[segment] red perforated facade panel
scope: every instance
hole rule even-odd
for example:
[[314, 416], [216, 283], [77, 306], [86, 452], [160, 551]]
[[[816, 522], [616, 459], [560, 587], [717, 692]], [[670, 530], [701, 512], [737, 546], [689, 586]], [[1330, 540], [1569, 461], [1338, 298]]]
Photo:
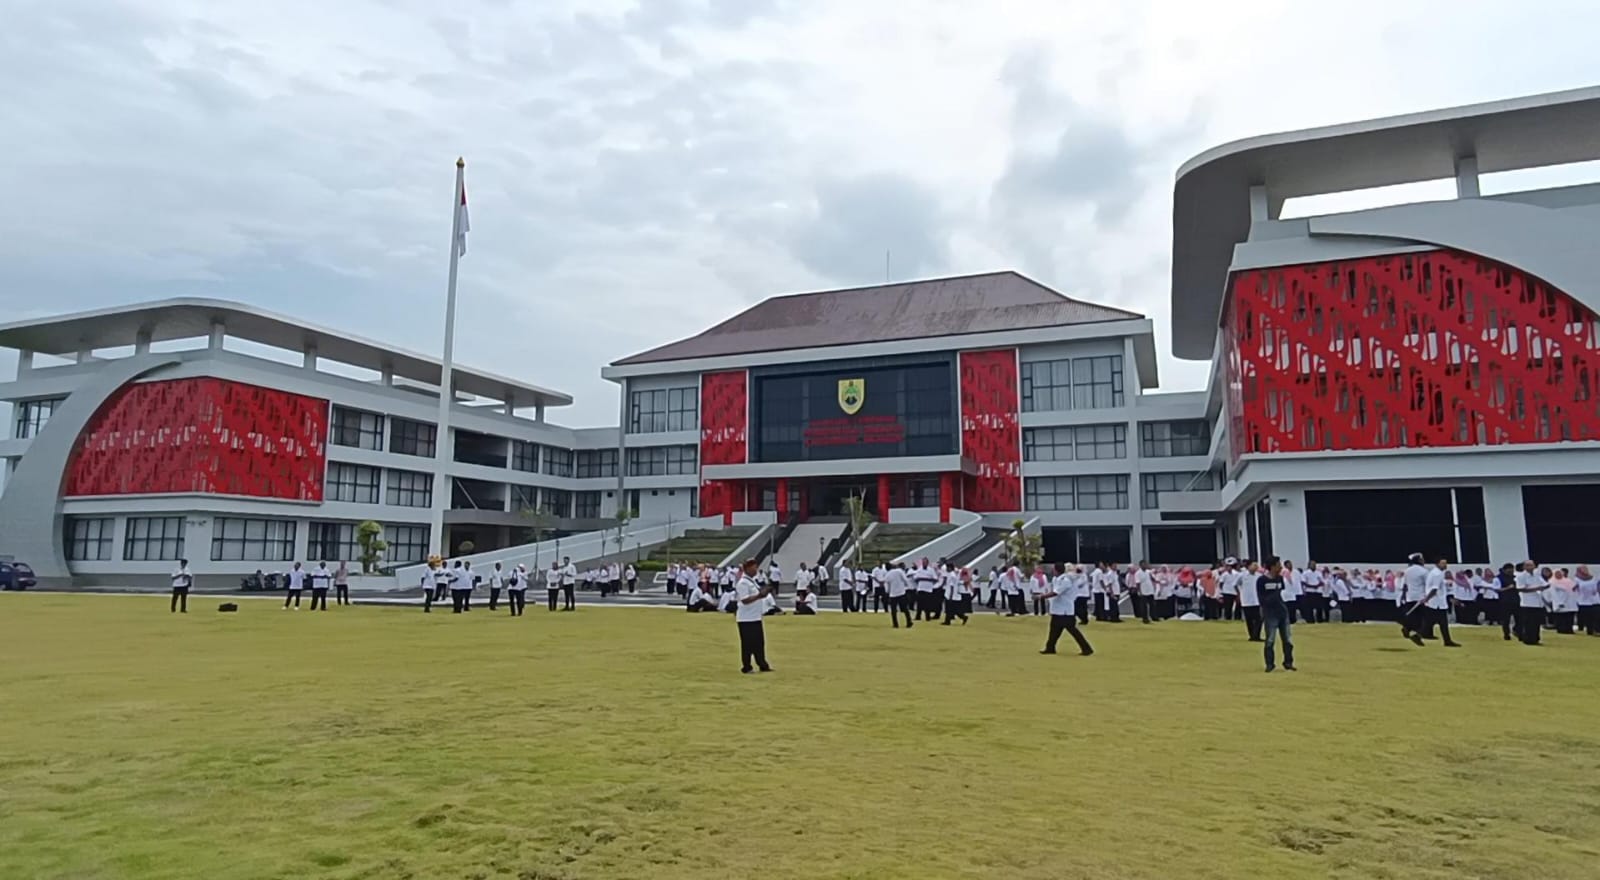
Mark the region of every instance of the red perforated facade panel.
[[1018, 511], [1022, 509], [1021, 463], [1022, 459], [1019, 419], [1020, 406], [1017, 355], [1014, 349], [960, 352], [959, 373], [960, 410], [963, 456], [977, 466], [977, 474], [966, 479], [964, 499], [956, 501], [977, 512]]
[[1228, 405], [1234, 454], [1538, 443], [1600, 439], [1596, 368], [1600, 365], [1600, 337], [1594, 312], [1533, 276], [1474, 255], [1444, 250], [1236, 272], [1224, 326], [1227, 357]]
[[65, 496], [189, 493], [223, 494], [319, 502], [323, 497], [328, 421], [328, 401], [211, 377], [131, 384], [120, 391], [95, 415], [79, 440], [67, 469]]
[[[748, 402], [748, 375], [745, 370], [702, 374], [700, 418], [701, 427], [700, 460], [702, 466], [713, 465], [744, 464], [747, 460]], [[700, 492], [700, 516], [716, 516], [744, 508], [741, 489], [736, 484], [725, 481], [703, 481]]]

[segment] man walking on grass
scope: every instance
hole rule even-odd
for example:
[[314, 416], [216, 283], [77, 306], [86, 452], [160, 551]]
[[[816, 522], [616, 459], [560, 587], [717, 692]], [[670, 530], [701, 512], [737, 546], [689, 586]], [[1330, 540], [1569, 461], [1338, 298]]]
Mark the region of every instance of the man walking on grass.
[[1266, 572], [1257, 578], [1256, 587], [1265, 634], [1264, 654], [1265, 671], [1269, 673], [1275, 670], [1275, 640], [1281, 635], [1283, 644], [1284, 668], [1290, 671], [1296, 671], [1287, 604], [1283, 595], [1285, 584], [1282, 565], [1277, 557], [1268, 557]]
[[1047, 642], [1041, 654], [1055, 654], [1058, 640], [1063, 631], [1069, 633], [1076, 642], [1082, 657], [1095, 653], [1078, 628], [1076, 618], [1079, 583], [1074, 575], [1067, 573], [1063, 564], [1057, 563], [1055, 567], [1055, 576], [1048, 586], [1045, 594], [1048, 601], [1051, 622]]

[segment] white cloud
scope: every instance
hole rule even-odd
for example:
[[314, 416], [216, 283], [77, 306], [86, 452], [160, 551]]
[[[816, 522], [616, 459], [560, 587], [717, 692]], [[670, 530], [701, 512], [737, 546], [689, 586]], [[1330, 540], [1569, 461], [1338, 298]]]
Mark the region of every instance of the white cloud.
[[[1181, 160], [1219, 142], [1258, 133], [1588, 84], [1600, 71], [1587, 44], [1598, 15], [1586, 3], [1510, 9], [1499, 3], [1391, 3], [1069, 4], [1043, 0], [871, 4], [842, 0], [642, 0], [434, 3], [363, 0], [230, 4], [185, 0], [23, 2], [0, 32], [0, 75], [15, 85], [0, 106], [7, 160], [0, 168], [0, 305], [15, 315], [42, 297], [64, 310], [180, 293], [234, 297], [414, 348], [438, 348], [453, 158], [466, 155], [474, 222], [472, 253], [462, 267], [460, 345], [464, 362], [574, 392], [580, 404], [555, 417], [579, 425], [614, 421], [615, 389], [597, 377], [602, 363], [695, 332], [768, 294], [880, 280], [884, 248], [895, 251], [896, 275], [1020, 268], [1070, 294], [1150, 313], [1165, 347], [1171, 175]], [[1196, 386], [1203, 368], [1163, 358], [1166, 387]]]

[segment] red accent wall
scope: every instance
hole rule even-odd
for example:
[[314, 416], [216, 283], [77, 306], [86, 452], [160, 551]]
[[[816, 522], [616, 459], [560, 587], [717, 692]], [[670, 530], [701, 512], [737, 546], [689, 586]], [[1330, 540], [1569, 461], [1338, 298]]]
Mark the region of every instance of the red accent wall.
[[[748, 376], [746, 371], [734, 371], [703, 374], [701, 378], [700, 413], [701, 430], [699, 456], [701, 467], [709, 465], [744, 464], [747, 460]], [[740, 488], [735, 481], [703, 481], [700, 493], [700, 515], [705, 516], [724, 515], [743, 508]]]
[[962, 503], [969, 509], [980, 512], [1017, 511], [1022, 509], [1021, 446], [1019, 423], [1020, 402], [1017, 357], [1015, 349], [961, 352], [959, 356], [960, 405], [963, 455], [977, 466], [978, 474], [967, 478]]
[[1229, 410], [1235, 456], [1246, 453], [1539, 443], [1600, 438], [1600, 347], [1596, 314], [1557, 289], [1528, 274], [1468, 253], [1436, 251], [1245, 271], [1234, 274], [1225, 326]]
[[91, 420], [78, 442], [68, 466], [64, 494], [68, 496], [186, 493], [226, 494], [307, 501], [322, 501], [328, 429], [328, 401], [210, 377], [131, 384], [112, 397]]

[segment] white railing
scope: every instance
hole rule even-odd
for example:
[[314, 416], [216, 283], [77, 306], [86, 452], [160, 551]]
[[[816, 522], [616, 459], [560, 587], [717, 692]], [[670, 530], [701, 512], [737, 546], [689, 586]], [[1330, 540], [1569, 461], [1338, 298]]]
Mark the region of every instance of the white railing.
[[[616, 542], [617, 528], [579, 534], [454, 558], [470, 562], [475, 570], [482, 572], [492, 568], [496, 561], [508, 568], [521, 564], [526, 564], [531, 572], [546, 568], [563, 557], [569, 557], [575, 565], [621, 552]], [[622, 548], [653, 546], [682, 536], [690, 529], [719, 529], [723, 526], [720, 516], [671, 521], [649, 526], [626, 526], [622, 529], [623, 539]], [[395, 569], [394, 589], [409, 589], [419, 585], [425, 564], [416, 564]]]
[[772, 539], [772, 533], [777, 527], [775, 521], [763, 524], [759, 529], [718, 563], [718, 567], [725, 568], [731, 565], [741, 564], [744, 560], [753, 556], [755, 549], [762, 546]]
[[[911, 563], [924, 558], [934, 561], [954, 555], [969, 547], [983, 536], [983, 517], [976, 513], [960, 510], [950, 510], [950, 521], [957, 527], [918, 547], [892, 560], [897, 563]], [[890, 510], [890, 523], [906, 521], [896, 519], [896, 510]]]
[[[854, 564], [853, 560], [858, 547], [858, 542], [846, 542], [835, 560], [835, 566], [840, 562], [850, 560]], [[873, 520], [861, 534], [859, 545], [865, 545], [875, 533], [881, 524]]]
[[[992, 567], [998, 567], [1006, 555], [1006, 539], [1002, 538], [986, 551], [968, 563], [968, 567], [975, 572], [983, 572]], [[1041, 531], [1041, 521], [1037, 516], [1024, 522], [1022, 530], [1025, 534], [1035, 534]]]

